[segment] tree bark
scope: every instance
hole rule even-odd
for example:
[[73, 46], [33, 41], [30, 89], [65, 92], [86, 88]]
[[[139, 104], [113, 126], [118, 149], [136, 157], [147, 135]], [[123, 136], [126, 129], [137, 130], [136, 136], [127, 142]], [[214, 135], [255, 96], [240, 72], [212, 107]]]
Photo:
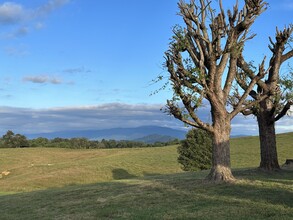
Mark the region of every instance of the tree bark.
[[215, 129], [213, 135], [213, 149], [212, 168], [207, 178], [209, 180], [213, 182], [219, 183], [222, 182], [231, 182], [235, 181], [235, 179], [231, 171], [230, 154], [230, 133], [231, 129], [230, 124], [230, 120], [223, 120], [223, 123], [219, 123], [216, 125], [215, 123]]
[[259, 129], [259, 134], [261, 158], [260, 164], [259, 168], [268, 171], [277, 170], [281, 169], [280, 168], [278, 160], [276, 144], [275, 125], [275, 115], [272, 109], [270, 109], [268, 100], [265, 100], [260, 103], [260, 110], [257, 116], [258, 125]]

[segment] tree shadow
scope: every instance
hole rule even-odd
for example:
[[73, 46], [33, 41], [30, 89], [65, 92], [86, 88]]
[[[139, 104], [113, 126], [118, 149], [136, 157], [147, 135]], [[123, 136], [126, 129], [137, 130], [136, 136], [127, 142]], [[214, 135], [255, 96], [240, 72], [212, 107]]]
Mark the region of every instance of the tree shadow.
[[127, 170], [120, 168], [115, 168], [117, 169], [113, 169], [112, 172], [113, 179], [116, 180], [127, 179], [136, 178], [138, 177], [134, 175], [129, 173]]
[[143, 176], [146, 177], [152, 177], [161, 175], [163, 175], [159, 173], [155, 173], [143, 172]]
[[[292, 205], [292, 191], [287, 187], [283, 188], [282, 181], [292, 182], [293, 172], [284, 174], [280, 180], [274, 176], [260, 176], [258, 179], [258, 173], [252, 174], [251, 181], [248, 174], [255, 171], [237, 171], [233, 174], [239, 179], [248, 176], [242, 183], [241, 181], [231, 184], [208, 184], [204, 179], [209, 171], [193, 172], [184, 172], [175, 174], [159, 175], [146, 174], [145, 177], [138, 177], [129, 173], [126, 169], [117, 168], [112, 171], [114, 179], [120, 180], [133, 178], [131, 181], [115, 181], [82, 185], [68, 186], [54, 189], [9, 195], [4, 195], [0, 196], [0, 209], [4, 210], [1, 214], [1, 219], [18, 219], [20, 215], [24, 219], [87, 219], [118, 219], [123, 217], [130, 219], [159, 219], [179, 217], [182, 219], [200, 219], [207, 215], [207, 219], [235, 219], [235, 215], [244, 219], [260, 219], [260, 215], [263, 219], [269, 218], [276, 219], [281, 216], [288, 219], [292, 216], [290, 212]], [[270, 187], [269, 183], [262, 182], [267, 179], [275, 179], [274, 187]]]
[[234, 175], [239, 179], [243, 179], [253, 181], [260, 181], [270, 183], [277, 183], [279, 184], [290, 185], [291, 187], [292, 183], [290, 178], [292, 175], [292, 170], [285, 170], [285, 169], [273, 171], [266, 171], [256, 168], [254, 169], [240, 169], [233, 172]]
[[273, 173], [263, 172], [257, 169], [251, 169], [247, 170], [240, 170], [232, 171], [237, 180], [235, 183], [227, 183], [217, 184], [211, 183], [205, 180], [205, 176], [206, 172], [201, 172], [201, 175], [195, 174], [194, 178], [190, 175], [181, 175], [179, 182], [178, 180], [178, 173], [173, 180], [172, 175], [168, 175], [163, 178], [157, 178], [156, 180], [173, 188], [181, 192], [190, 193], [195, 193], [199, 195], [213, 197], [217, 200], [222, 200], [228, 205], [226, 198], [229, 198], [230, 201], [236, 201], [240, 203], [251, 202], [262, 204], [266, 204], [279, 205], [292, 208], [293, 206], [293, 197], [292, 186], [293, 172], [283, 170]]

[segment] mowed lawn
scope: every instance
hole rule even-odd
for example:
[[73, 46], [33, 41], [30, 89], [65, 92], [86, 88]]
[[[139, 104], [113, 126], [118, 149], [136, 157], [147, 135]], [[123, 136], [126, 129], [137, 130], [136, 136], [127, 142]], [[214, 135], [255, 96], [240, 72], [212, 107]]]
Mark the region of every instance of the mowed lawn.
[[[38, 148], [18, 149], [0, 149], [0, 172], [10, 172], [0, 178], [0, 219], [293, 219], [293, 171], [289, 168], [279, 172], [269, 173], [264, 173], [255, 169], [259, 163], [259, 150], [257, 137], [248, 137], [231, 140], [231, 155], [233, 171], [238, 181], [232, 184], [215, 185], [207, 183], [204, 178], [209, 171], [195, 172], [183, 172], [177, 162], [176, 146], [156, 148], [81, 150]], [[293, 158], [293, 133], [278, 135], [278, 149], [280, 165], [284, 163], [286, 159]]]
[[105, 149], [89, 150], [85, 149], [81, 150], [44, 148], [10, 149], [0, 149], [0, 167], [1, 171], [7, 171], [11, 173], [0, 180], [0, 192], [18, 192], [33, 191], [37, 189], [44, 189], [52, 187], [59, 187], [76, 184], [84, 184], [100, 182], [105, 182], [117, 179], [121, 179], [139, 177], [157, 174], [169, 174], [182, 172], [176, 160], [176, 146], [170, 146], [172, 147], [154, 148], [109, 149]]

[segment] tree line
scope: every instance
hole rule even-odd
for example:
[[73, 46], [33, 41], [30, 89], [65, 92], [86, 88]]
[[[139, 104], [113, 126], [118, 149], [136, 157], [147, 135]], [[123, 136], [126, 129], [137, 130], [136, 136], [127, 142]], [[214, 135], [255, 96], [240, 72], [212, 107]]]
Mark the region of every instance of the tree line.
[[99, 141], [100, 140], [90, 140], [86, 138], [62, 138], [56, 137], [58, 138], [48, 139], [43, 137], [39, 137], [34, 139], [28, 140], [24, 135], [18, 134], [14, 134], [14, 132], [9, 130], [6, 134], [4, 134], [0, 140], [0, 148], [15, 148], [38, 147], [59, 148], [82, 149], [100, 149], [123, 148], [131, 148], [154, 147], [159, 147], [172, 145], [177, 144], [180, 142], [178, 139], [171, 140], [167, 142], [156, 142], [151, 144], [137, 141], [123, 140], [107, 140], [103, 139]]

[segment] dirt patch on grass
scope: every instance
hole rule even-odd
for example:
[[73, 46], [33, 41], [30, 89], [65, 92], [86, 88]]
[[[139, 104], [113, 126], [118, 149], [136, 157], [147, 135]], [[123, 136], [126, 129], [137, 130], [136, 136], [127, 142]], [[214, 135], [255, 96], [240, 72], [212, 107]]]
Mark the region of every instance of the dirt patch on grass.
[[10, 174], [10, 171], [4, 171], [0, 173], [0, 178], [4, 178], [2, 177], [6, 176]]

